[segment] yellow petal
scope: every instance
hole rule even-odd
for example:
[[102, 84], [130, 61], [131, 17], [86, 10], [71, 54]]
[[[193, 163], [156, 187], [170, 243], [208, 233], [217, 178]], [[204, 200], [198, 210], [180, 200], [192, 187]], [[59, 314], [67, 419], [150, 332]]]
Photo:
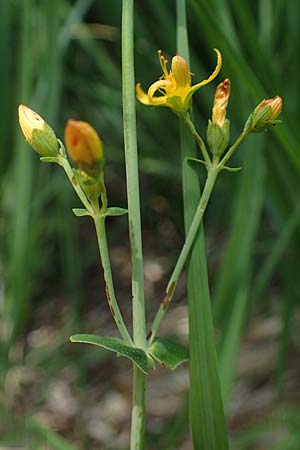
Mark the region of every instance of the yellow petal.
[[215, 69], [212, 74], [208, 78], [193, 86], [191, 88], [189, 92], [188, 96], [190, 99], [190, 96], [194, 94], [199, 88], [211, 82], [219, 73], [221, 69], [222, 63], [222, 56], [219, 50], [215, 48], [214, 50], [217, 54], [217, 64]]
[[150, 105], [149, 99], [148, 96], [141, 87], [140, 83], [139, 82], [136, 86], [136, 95], [138, 100], [142, 103], [146, 105]]
[[163, 95], [155, 97], [155, 93], [160, 90], [164, 90], [166, 91], [171, 88], [172, 88], [173, 85], [171, 81], [167, 80], [163, 79], [165, 80], [159, 80], [151, 85], [148, 91], [148, 97], [150, 104], [157, 105], [155, 106], [160, 106], [166, 103], [166, 99], [168, 95], [167, 92]]

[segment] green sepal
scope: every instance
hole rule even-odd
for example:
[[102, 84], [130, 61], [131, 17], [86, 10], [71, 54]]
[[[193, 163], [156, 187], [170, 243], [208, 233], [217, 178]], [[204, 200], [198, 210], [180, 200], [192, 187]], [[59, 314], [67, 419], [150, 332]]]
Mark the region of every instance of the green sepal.
[[42, 162], [55, 163], [59, 164], [59, 158], [55, 156], [42, 156], [44, 157], [40, 157], [40, 159]]
[[59, 139], [57, 139], [57, 140], [59, 144], [59, 152], [60, 156], [64, 157], [62, 158], [67, 158], [66, 150], [64, 145], [62, 141]]
[[153, 342], [150, 347], [149, 352], [153, 358], [163, 366], [172, 370], [176, 369], [179, 365], [189, 360], [189, 352], [187, 348], [178, 343], [166, 338], [156, 338]]
[[105, 216], [120, 216], [128, 214], [128, 210], [124, 208], [116, 207], [110, 207], [106, 209]]
[[218, 123], [214, 123], [210, 120], [208, 121], [207, 132], [207, 141], [212, 154], [215, 156], [219, 157], [223, 154], [229, 143], [230, 135], [230, 122], [227, 118], [221, 127]]
[[74, 215], [78, 217], [91, 216], [91, 214], [87, 209], [83, 208], [73, 208], [72, 211], [74, 214]]
[[99, 346], [106, 349], [114, 352], [119, 355], [123, 356], [131, 360], [143, 373], [147, 374], [150, 370], [155, 368], [155, 364], [152, 358], [143, 350], [139, 348], [130, 346], [125, 344], [119, 339], [112, 337], [97, 336], [90, 334], [77, 334], [70, 337], [70, 341], [76, 343], [85, 343]]

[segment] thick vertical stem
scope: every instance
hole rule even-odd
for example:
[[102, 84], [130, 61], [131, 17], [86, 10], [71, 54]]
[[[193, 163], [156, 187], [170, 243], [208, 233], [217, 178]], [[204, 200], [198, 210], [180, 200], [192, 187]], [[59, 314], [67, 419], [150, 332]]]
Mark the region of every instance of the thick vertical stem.
[[[135, 345], [145, 350], [147, 345], [146, 340], [145, 307], [144, 300], [144, 285], [143, 262], [140, 209], [137, 145], [136, 126], [135, 98], [134, 61], [133, 29], [134, 11], [134, 4], [133, 0], [123, 0], [122, 23], [122, 79], [123, 113], [124, 136], [127, 185], [129, 229], [132, 257], [132, 281], [133, 335]], [[145, 400], [146, 379], [145, 375], [141, 373], [137, 367], [134, 367], [133, 401], [132, 410], [132, 426], [130, 450], [142, 450], [144, 446]]]

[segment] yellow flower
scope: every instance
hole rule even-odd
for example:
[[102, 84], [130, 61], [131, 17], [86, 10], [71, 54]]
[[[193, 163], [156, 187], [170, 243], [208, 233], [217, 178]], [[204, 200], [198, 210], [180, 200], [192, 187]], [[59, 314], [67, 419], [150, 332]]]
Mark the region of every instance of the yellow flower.
[[222, 62], [222, 56], [218, 49], [214, 49], [217, 54], [217, 65], [210, 77], [192, 86], [191, 85], [191, 75], [189, 71], [188, 65], [184, 58], [177, 55], [172, 58], [171, 71], [168, 73], [167, 65], [168, 61], [166, 59], [161, 53], [161, 51], [158, 52], [159, 59], [163, 74], [161, 78], [150, 86], [147, 93], [144, 92], [139, 83], [136, 86], [136, 94], [139, 101], [145, 105], [160, 106], [165, 106], [171, 108], [175, 113], [180, 114], [187, 112], [189, 108], [192, 95], [201, 87], [207, 84], [217, 76], [221, 68]]
[[19, 123], [24, 136], [26, 140], [31, 146], [34, 150], [44, 157], [57, 156], [59, 152], [59, 144], [56, 136], [54, 132], [50, 126], [46, 123], [42, 117], [32, 110], [24, 105], [19, 105], [18, 111], [19, 119]]
[[103, 144], [96, 130], [88, 123], [83, 121], [69, 120], [65, 128], [65, 142], [68, 153], [73, 162], [80, 168], [90, 174], [97, 174], [102, 169], [104, 157]]

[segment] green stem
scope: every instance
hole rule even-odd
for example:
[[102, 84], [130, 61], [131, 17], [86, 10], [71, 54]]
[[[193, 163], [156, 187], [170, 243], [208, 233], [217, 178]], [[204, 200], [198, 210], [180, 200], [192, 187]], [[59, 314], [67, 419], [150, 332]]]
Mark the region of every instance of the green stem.
[[238, 146], [242, 141], [249, 133], [246, 131], [244, 129], [235, 142], [230, 148], [222, 159], [219, 163], [220, 168], [223, 168], [227, 162], [231, 157]]
[[211, 160], [210, 158], [204, 142], [203, 140], [197, 131], [191, 119], [189, 114], [185, 114], [181, 116], [181, 118], [188, 126], [200, 149], [202, 153], [204, 159], [206, 163], [208, 169], [211, 165]]
[[58, 158], [58, 163], [64, 170], [76, 193], [81, 201], [85, 207], [91, 214], [92, 215], [94, 215], [94, 211], [84, 192], [77, 181], [74, 175], [72, 168], [69, 163], [67, 159], [61, 156], [59, 157]]
[[102, 214], [98, 214], [93, 217], [95, 225], [99, 249], [101, 261], [104, 273], [104, 277], [106, 289], [106, 294], [110, 310], [118, 328], [121, 335], [125, 343], [129, 345], [133, 345], [132, 339], [129, 334], [118, 305], [115, 294], [113, 283], [112, 274], [109, 255], [107, 243], [105, 223], [105, 218]]
[[[141, 232], [140, 206], [136, 126], [135, 97], [134, 62], [134, 45], [133, 41], [134, 25], [134, 0], [123, 0], [122, 7], [122, 86], [124, 139], [127, 185], [129, 230], [132, 260], [132, 287], [133, 331], [134, 341], [135, 345], [147, 351], [145, 313], [144, 288], [143, 258]], [[130, 450], [143, 450], [144, 444], [145, 404], [146, 376], [140, 372], [138, 368], [134, 366], [134, 374], [132, 416]]]
[[166, 295], [159, 308], [152, 325], [149, 338], [150, 343], [152, 343], [158, 330], [158, 329], [171, 301], [179, 279], [197, 234], [213, 189], [219, 172], [218, 166], [211, 166], [208, 172], [207, 178], [202, 195], [185, 241], [175, 267], [167, 285]]

